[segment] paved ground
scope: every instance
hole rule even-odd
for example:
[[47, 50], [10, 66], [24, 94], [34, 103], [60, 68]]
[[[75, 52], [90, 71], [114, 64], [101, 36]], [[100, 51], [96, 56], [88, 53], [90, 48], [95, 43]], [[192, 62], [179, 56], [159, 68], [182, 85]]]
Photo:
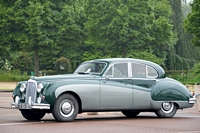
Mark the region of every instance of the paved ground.
[[12, 97], [12, 92], [0, 92], [0, 133], [13, 133], [11, 132], [20, 133], [36, 133], [34, 132], [41, 133], [53, 133], [57, 132], [62, 133], [86, 133], [84, 132], [91, 133], [107, 133], [111, 132], [120, 133], [148, 133], [200, 133], [200, 114], [198, 104], [195, 104], [193, 108], [186, 109], [182, 110], [178, 110], [174, 118], [168, 119], [160, 119], [153, 113], [146, 112], [142, 113], [136, 118], [131, 119], [127, 118], [120, 112], [101, 112], [96, 115], [89, 115], [86, 113], [79, 114], [74, 122], [70, 123], [60, 123], [56, 121], [51, 114], [46, 114], [44, 118], [40, 121], [28, 121], [23, 118], [19, 110], [15, 109], [11, 109], [10, 107], [12, 100], [11, 95]]
[[[13, 102], [12, 97], [12, 92], [0, 92], [0, 113], [1, 115], [5, 110], [6, 112], [6, 109], [15, 110], [19, 111], [16, 109], [10, 109], [11, 107], [11, 103]], [[176, 116], [179, 116], [181, 113], [181, 115], [184, 114], [188, 114], [189, 112], [190, 116], [196, 116], [196, 115], [200, 117], [200, 101], [199, 101], [192, 107], [194, 108], [190, 108], [182, 110], [178, 110]], [[82, 117], [86, 117], [90, 116], [88, 117], [104, 116], [108, 114], [111, 115], [118, 115], [120, 114], [121, 116], [121, 112], [99, 112], [98, 115], [91, 115], [92, 114], [94, 113], [90, 112], [89, 113], [90, 114], [89, 116], [88, 113], [87, 113], [83, 113], [78, 116]], [[145, 114], [153, 114], [151, 113], [142, 113]], [[1, 112], [2, 110], [3, 112]]]

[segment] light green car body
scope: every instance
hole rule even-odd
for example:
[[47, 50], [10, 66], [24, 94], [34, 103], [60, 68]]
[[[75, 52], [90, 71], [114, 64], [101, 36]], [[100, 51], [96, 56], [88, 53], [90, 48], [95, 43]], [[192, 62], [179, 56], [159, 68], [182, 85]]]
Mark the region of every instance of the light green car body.
[[[18, 103], [25, 103], [27, 97], [22, 95], [26, 95], [20, 91], [20, 87], [22, 83], [26, 84], [30, 81], [43, 84], [43, 88], [41, 92], [36, 94], [36, 98], [43, 96], [41, 103], [37, 103], [37, 100], [33, 101], [41, 108], [35, 108], [51, 113], [56, 101], [58, 97], [64, 94], [69, 94], [75, 97], [78, 103], [79, 108], [78, 113], [86, 112], [115, 111], [136, 111], [140, 112], [149, 111], [155, 112], [161, 109], [163, 103], [175, 103], [178, 109], [190, 108], [196, 103], [196, 99], [185, 86], [181, 83], [173, 79], [166, 77], [163, 68], [156, 64], [148, 61], [136, 59], [124, 58], [113, 58], [109, 59], [100, 59], [88, 61], [81, 64], [90, 63], [105, 63], [106, 65], [100, 73], [79, 73], [75, 71], [75, 74], [56, 75], [50, 76], [34, 77], [28, 81], [19, 82], [15, 89], [13, 93], [14, 101], [11, 107], [18, 108], [23, 111], [23, 108], [19, 107]], [[149, 67], [155, 69], [157, 76], [153, 78], [148, 76], [143, 78], [134, 77], [132, 73], [133, 73], [132, 64], [135, 63], [144, 65]], [[115, 64], [119, 64], [120, 63], [127, 63], [128, 69], [128, 77], [109, 77], [105, 75], [111, 67]], [[25, 109], [35, 109], [31, 107]], [[38, 104], [42, 104], [41, 106]]]

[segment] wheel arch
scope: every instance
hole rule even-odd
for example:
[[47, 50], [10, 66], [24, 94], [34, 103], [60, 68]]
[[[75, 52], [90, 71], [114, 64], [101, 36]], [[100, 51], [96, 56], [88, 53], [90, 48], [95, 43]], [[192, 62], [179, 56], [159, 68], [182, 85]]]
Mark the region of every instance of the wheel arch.
[[79, 113], [82, 113], [82, 102], [78, 94], [72, 91], [64, 91], [66, 92], [62, 92], [58, 97], [57, 95], [57, 98], [62, 95], [65, 94], [69, 94], [73, 95], [76, 99], [78, 103], [79, 107]]
[[156, 115], [160, 118], [172, 118], [176, 113], [179, 108], [179, 106], [176, 102], [170, 101], [165, 102], [167, 101], [165, 101], [163, 101], [159, 103], [159, 107], [160, 106], [155, 112]]

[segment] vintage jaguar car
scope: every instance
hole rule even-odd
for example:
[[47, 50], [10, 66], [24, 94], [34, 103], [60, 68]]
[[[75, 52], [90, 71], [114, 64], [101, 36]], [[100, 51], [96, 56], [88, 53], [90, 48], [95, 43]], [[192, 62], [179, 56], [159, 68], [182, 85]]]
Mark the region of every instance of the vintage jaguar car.
[[84, 62], [77, 68], [73, 74], [58, 75], [37, 77], [33, 77], [27, 81], [19, 82], [13, 93], [13, 99], [14, 101], [11, 106], [20, 110], [23, 117], [29, 120], [40, 120], [47, 113], [52, 113], [54, 118], [59, 122], [73, 121], [79, 113], [86, 112], [118, 111], [121, 111], [126, 117], [135, 117], [141, 112], [154, 112], [158, 117], [165, 118], [169, 118], [173, 117], [178, 109], [191, 108], [196, 102], [196, 98], [183, 84], [173, 79], [166, 77], [165, 72], [162, 67], [152, 62], [138, 59], [124, 58], [110, 58], [108, 59], [98, 59]]

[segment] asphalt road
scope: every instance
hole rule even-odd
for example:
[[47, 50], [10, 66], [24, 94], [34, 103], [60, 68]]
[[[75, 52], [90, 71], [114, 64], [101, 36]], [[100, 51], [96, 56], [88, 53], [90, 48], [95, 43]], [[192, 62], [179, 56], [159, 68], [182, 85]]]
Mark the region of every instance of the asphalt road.
[[0, 133], [32, 133], [108, 133], [112, 132], [119, 133], [175, 133], [200, 133], [200, 114], [197, 103], [193, 108], [183, 110], [178, 110], [176, 115], [172, 118], [166, 119], [157, 118], [157, 116], [153, 113], [143, 113], [139, 114], [137, 118], [127, 118], [119, 112], [110, 112], [98, 113], [98, 115], [88, 115], [87, 113], [79, 114], [74, 122], [66, 123], [62, 123], [55, 121], [51, 114], [46, 114], [44, 118], [40, 121], [28, 121], [23, 118], [19, 110], [10, 108], [10, 104], [12, 101], [11, 94], [13, 93], [9, 92], [0, 92]]

